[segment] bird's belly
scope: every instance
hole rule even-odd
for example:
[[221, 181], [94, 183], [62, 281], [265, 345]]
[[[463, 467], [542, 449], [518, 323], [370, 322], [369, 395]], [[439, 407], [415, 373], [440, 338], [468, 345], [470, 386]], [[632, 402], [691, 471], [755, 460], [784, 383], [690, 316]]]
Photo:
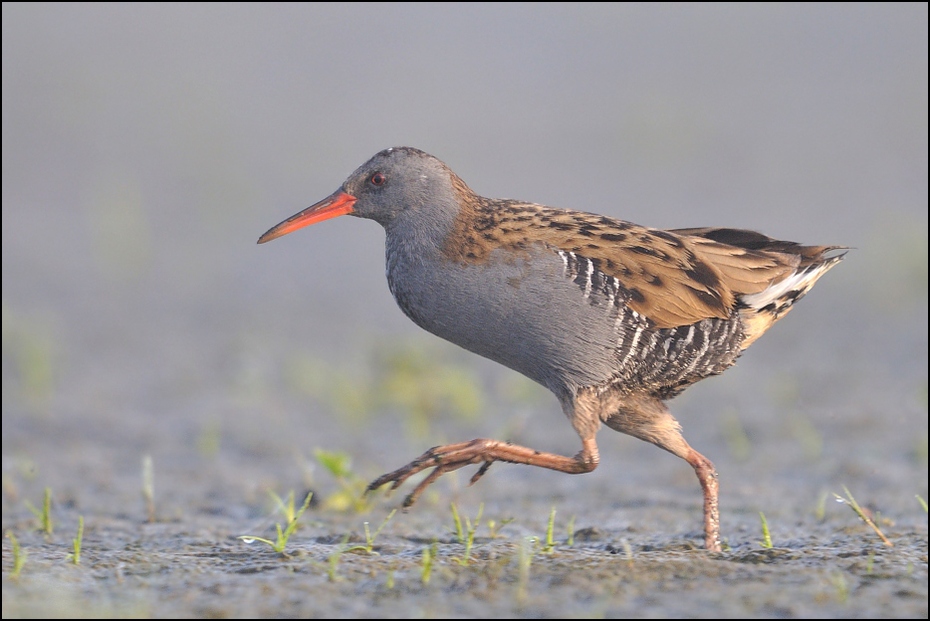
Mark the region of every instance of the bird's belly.
[[387, 273], [390, 288], [400, 308], [418, 325], [438, 336], [517, 371], [560, 394], [578, 387], [603, 384], [616, 374], [617, 317], [618, 306], [592, 300], [570, 279], [565, 277], [564, 264], [558, 254], [547, 248], [523, 253], [492, 253], [485, 262], [464, 265], [446, 260], [438, 261], [401, 260], [388, 254]]

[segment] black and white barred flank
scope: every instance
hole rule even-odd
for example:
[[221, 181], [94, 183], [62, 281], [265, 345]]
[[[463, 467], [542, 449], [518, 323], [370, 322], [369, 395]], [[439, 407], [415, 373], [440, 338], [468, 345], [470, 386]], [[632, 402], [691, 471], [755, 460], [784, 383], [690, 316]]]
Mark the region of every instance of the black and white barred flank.
[[632, 294], [616, 278], [604, 274], [592, 260], [574, 253], [559, 250], [564, 266], [564, 275], [578, 285], [586, 299], [593, 305], [604, 304], [608, 312], [614, 314], [614, 323], [617, 336], [616, 349], [617, 365], [615, 374], [607, 384], [622, 389], [626, 386], [644, 390], [662, 399], [673, 397], [690, 385], [706, 377], [721, 373], [734, 363], [741, 353], [740, 345], [744, 336], [740, 319], [736, 311], [728, 318], [707, 318], [693, 324], [669, 328], [655, 328], [648, 319], [627, 305]]

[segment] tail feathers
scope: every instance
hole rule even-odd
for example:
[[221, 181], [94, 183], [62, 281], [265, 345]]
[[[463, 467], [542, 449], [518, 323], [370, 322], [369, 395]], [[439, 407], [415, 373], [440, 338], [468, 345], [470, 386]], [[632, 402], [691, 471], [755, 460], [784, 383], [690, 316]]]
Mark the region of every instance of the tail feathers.
[[798, 269], [779, 281], [771, 283], [767, 288], [757, 293], [740, 296], [739, 300], [741, 307], [740, 313], [746, 336], [742, 344], [743, 350], [747, 347], [791, 310], [792, 306], [812, 288], [819, 278], [843, 259], [846, 252], [830, 257], [823, 256], [826, 252], [844, 248], [838, 247], [824, 247], [819, 256], [803, 256]]

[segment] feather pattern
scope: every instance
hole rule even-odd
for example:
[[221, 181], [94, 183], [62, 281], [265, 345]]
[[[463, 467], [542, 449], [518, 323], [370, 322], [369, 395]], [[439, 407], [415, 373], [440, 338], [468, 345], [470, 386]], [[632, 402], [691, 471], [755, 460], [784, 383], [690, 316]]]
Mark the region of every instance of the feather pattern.
[[476, 194], [440, 160], [410, 146], [383, 150], [357, 169], [335, 193], [267, 231], [259, 240], [261, 244], [304, 226], [343, 214], [376, 220], [386, 231], [386, 273], [390, 289], [402, 311], [426, 330], [519, 372], [551, 389], [581, 440], [581, 451], [570, 457], [485, 438], [434, 447], [410, 463], [371, 482], [369, 491], [389, 484], [393, 490], [415, 474], [432, 469], [404, 500], [407, 507], [439, 476], [471, 464], [480, 465], [470, 482], [480, 479], [495, 461], [526, 464], [573, 474], [593, 471], [600, 460], [595, 437], [602, 425], [654, 444], [688, 462], [701, 484], [704, 502], [704, 538], [707, 549], [720, 551], [717, 475], [712, 462], [689, 445], [664, 402], [690, 385], [731, 366], [744, 349], [786, 314], [820, 277], [844, 258], [840, 246], [805, 246], [745, 230], [713, 227], [664, 230], [649, 228], [605, 216], [517, 201], [488, 199]]
[[475, 194], [451, 172], [462, 209], [442, 253], [449, 259], [463, 263], [479, 263], [486, 261], [492, 251], [501, 248], [520, 253], [541, 242], [561, 254], [585, 258], [605, 278], [615, 278], [629, 295], [628, 306], [649, 320], [651, 328], [669, 328], [690, 325], [709, 318], [728, 319], [747, 298], [757, 302], [766, 298], [764, 291], [789, 291], [793, 283], [800, 283], [804, 293], [842, 257], [825, 257], [829, 251], [843, 248], [839, 246], [808, 246], [777, 240], [752, 231], [725, 228], [653, 229], [605, 216], [510, 200], [489, 200]]

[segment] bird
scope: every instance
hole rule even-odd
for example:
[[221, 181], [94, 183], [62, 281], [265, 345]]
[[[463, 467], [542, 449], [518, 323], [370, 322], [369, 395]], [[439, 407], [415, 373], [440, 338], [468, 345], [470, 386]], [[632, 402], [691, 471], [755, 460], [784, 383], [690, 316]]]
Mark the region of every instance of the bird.
[[469, 484], [478, 481], [495, 461], [524, 464], [571, 474], [591, 473], [600, 461], [596, 435], [602, 425], [650, 443], [681, 458], [693, 468], [702, 489], [704, 544], [708, 551], [721, 552], [717, 472], [712, 462], [689, 445], [665, 403], [699, 380], [722, 373], [846, 255], [847, 246], [807, 246], [742, 229], [713, 227], [662, 230], [592, 213], [508, 199], [488, 199], [477, 194], [442, 161], [414, 147], [394, 147], [380, 151], [351, 174], [333, 194], [271, 228], [257, 240], [260, 245], [312, 224], [344, 215], [374, 220], [385, 229], [386, 278], [395, 302], [412, 321], [433, 334], [520, 373], [552, 391], [580, 440], [582, 449], [571, 457], [486, 438], [433, 447], [406, 465], [371, 482], [366, 493], [390, 484], [392, 492], [416, 474], [432, 469], [404, 499], [405, 509], [442, 475], [470, 465], [479, 465]]

